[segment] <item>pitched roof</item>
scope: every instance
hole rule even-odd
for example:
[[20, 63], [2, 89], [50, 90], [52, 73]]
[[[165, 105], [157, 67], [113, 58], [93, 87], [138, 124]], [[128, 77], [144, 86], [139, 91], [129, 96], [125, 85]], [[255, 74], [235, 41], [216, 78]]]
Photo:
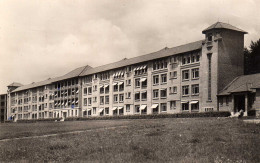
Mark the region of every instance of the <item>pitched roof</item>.
[[7, 86], [9, 87], [13, 86], [16, 87], [24, 86], [20, 83], [14, 82], [9, 85]]
[[260, 86], [260, 73], [257, 74], [245, 75], [240, 76], [235, 79], [225, 88], [221, 91], [220, 91], [219, 95], [229, 95], [230, 93], [241, 92], [249, 91], [253, 91], [252, 89], [258, 86]]
[[19, 87], [12, 91], [13, 92], [18, 92], [19, 91], [28, 89], [37, 87], [49, 84], [51, 83], [53, 79], [49, 79], [42, 81], [38, 82], [34, 82], [30, 84]]
[[75, 69], [64, 75], [60, 77], [55, 78], [52, 82], [60, 81], [63, 80], [76, 77], [79, 76], [86, 71], [88, 71], [92, 69], [92, 67], [88, 65], [86, 66], [80, 67]]
[[82, 72], [92, 68], [93, 67], [86, 65], [88, 66], [85, 66], [77, 68], [62, 76], [54, 78], [50, 78], [46, 80], [38, 82], [34, 82], [30, 84], [19, 87], [12, 92], [15, 92], [28, 89], [37, 87], [47, 85], [51, 83], [56, 82], [62, 80], [73, 78], [79, 76]]
[[227, 29], [236, 31], [241, 32], [245, 34], [247, 34], [247, 32], [231, 25], [226, 23], [220, 22], [218, 22], [210, 26], [201, 32], [204, 34], [207, 33], [205, 32], [213, 29]]
[[165, 48], [156, 52], [128, 59], [124, 59], [117, 62], [112, 63], [104, 65], [87, 70], [89, 71], [85, 71], [79, 76], [83, 76], [92, 74], [105, 71], [122, 67], [129, 65], [136, 64], [152, 60], [160, 58], [166, 57], [177, 54], [188, 52], [200, 49], [202, 48], [202, 40], [201, 40], [199, 41], [198, 41], [183, 45], [171, 48]]
[[67, 79], [72, 78], [79, 76], [83, 76], [92, 74], [105, 71], [122, 67], [129, 65], [140, 63], [144, 62], [173, 55], [187, 52], [196, 50], [201, 49], [203, 40], [199, 40], [201, 41], [198, 41], [183, 45], [171, 48], [165, 48], [159, 51], [152, 53], [132, 58], [128, 59], [124, 59], [117, 62], [112, 63], [93, 68], [90, 66], [85, 66], [77, 68], [66, 74], [62, 76], [38, 82], [37, 82], [19, 87], [12, 92], [15, 92], [28, 89], [37, 87], [47, 85], [51, 83]]

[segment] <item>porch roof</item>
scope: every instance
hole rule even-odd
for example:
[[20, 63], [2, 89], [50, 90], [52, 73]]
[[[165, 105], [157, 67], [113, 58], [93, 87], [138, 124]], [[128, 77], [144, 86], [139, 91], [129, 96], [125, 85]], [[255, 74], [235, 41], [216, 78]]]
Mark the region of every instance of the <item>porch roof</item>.
[[230, 83], [222, 90], [220, 92], [218, 95], [228, 95], [232, 93], [245, 92], [250, 91], [248, 92], [252, 92], [256, 91], [253, 89], [258, 86], [259, 88], [260, 86], [260, 73], [256, 73], [258, 74], [244, 75], [240, 76], [236, 78]]

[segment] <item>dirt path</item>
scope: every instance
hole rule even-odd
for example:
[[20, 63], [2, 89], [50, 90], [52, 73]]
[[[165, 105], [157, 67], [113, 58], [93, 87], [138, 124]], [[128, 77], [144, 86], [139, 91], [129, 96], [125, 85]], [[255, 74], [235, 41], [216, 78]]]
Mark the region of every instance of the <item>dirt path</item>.
[[94, 131], [98, 131], [109, 130], [119, 128], [126, 128], [129, 126], [117, 126], [115, 127], [107, 127], [103, 128], [91, 129], [76, 131], [64, 132], [64, 133], [48, 134], [35, 136], [19, 137], [15, 138], [11, 138], [1, 139], [0, 142], [4, 142], [14, 140], [23, 140], [25, 139], [40, 138], [52, 137], [62, 135], [76, 134], [85, 132]]

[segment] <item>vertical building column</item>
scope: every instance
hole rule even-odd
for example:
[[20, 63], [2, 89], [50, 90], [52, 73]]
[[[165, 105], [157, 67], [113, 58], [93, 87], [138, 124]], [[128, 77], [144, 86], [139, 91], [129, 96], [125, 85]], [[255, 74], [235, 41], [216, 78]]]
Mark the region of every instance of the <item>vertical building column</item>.
[[231, 115], [233, 115], [235, 110], [235, 104], [234, 95], [233, 93], [231, 97], [232, 103], [231, 109], [230, 112], [231, 110]]
[[246, 93], [245, 96], [245, 109], [244, 116], [247, 116], [248, 114], [248, 93]]

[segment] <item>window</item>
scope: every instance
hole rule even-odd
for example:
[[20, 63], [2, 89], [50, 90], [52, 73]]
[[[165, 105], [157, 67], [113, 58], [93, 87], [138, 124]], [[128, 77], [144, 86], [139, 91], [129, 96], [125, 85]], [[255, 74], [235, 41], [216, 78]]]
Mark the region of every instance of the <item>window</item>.
[[[92, 87], [88, 87], [88, 94], [91, 95], [92, 93]], [[69, 93], [69, 95], [70, 95], [70, 94]]]
[[[199, 109], [199, 102], [197, 101], [192, 101], [191, 104], [191, 110], [194, 111], [198, 111]], [[193, 102], [194, 102], [194, 103], [193, 104]]]
[[207, 53], [208, 61], [208, 101], [211, 101], [211, 59], [212, 55], [210, 52], [208, 55]]
[[118, 102], [118, 95], [114, 95], [114, 102]]
[[49, 108], [52, 109], [53, 107], [53, 103], [49, 103]]
[[140, 111], [140, 105], [135, 105], [135, 113], [139, 113]]
[[176, 101], [170, 101], [170, 110], [175, 110], [176, 108]]
[[199, 84], [196, 84], [192, 85], [192, 95], [198, 95], [199, 93]]
[[126, 86], [131, 86], [131, 79], [127, 79], [129, 80], [126, 80]]
[[132, 71], [132, 67], [130, 66], [127, 67], [127, 72], [131, 72]]
[[182, 62], [183, 65], [186, 64], [186, 59], [187, 58], [183, 57]]
[[173, 56], [171, 59], [171, 63], [177, 63], [177, 56]]
[[153, 97], [154, 99], [159, 98], [159, 91], [160, 90], [156, 89], [154, 90], [153, 91]]
[[142, 92], [141, 95], [142, 101], [146, 101], [147, 99], [147, 92], [145, 91], [146, 92]]
[[153, 78], [153, 85], [155, 85], [159, 84], [159, 75], [154, 75]]
[[147, 65], [142, 66], [140, 65], [135, 68], [134, 69], [135, 75], [140, 75], [148, 73], [147, 72]]
[[124, 100], [124, 94], [120, 94], [119, 97], [120, 102], [123, 102]]
[[100, 96], [100, 103], [101, 105], [104, 104], [104, 96]]
[[195, 62], [196, 60], [195, 56], [193, 54], [191, 58], [191, 63]]
[[142, 88], [146, 88], [147, 86], [147, 78], [142, 78], [141, 80]]
[[109, 79], [109, 73], [107, 72], [103, 73], [100, 74], [100, 79], [103, 80]]
[[229, 106], [229, 98], [230, 97], [226, 96], [226, 106]]
[[207, 38], [208, 41], [212, 41], [212, 33], [208, 33]]
[[135, 95], [135, 100], [138, 101], [140, 100], [140, 92], [136, 92]]
[[182, 72], [182, 76], [183, 80], [189, 80], [189, 70], [183, 70]]
[[109, 107], [106, 107], [105, 110], [105, 114], [108, 115], [109, 113]]
[[[90, 76], [88, 76], [84, 78], [83, 83], [88, 83], [92, 82], [92, 77]], [[68, 86], [70, 86], [70, 82], [68, 82]]]
[[109, 85], [105, 85], [105, 93], [109, 93]]
[[93, 88], [93, 92], [97, 91], [97, 85], [94, 85]]
[[121, 82], [119, 84], [119, 91], [123, 91], [124, 89], [124, 84], [125, 83]]
[[136, 79], [135, 80], [135, 85], [136, 89], [138, 87], [140, 87], [140, 78]]
[[90, 98], [88, 98], [88, 105], [91, 105], [92, 103], [92, 99]]
[[188, 58], [187, 56], [187, 63], [190, 63], [191, 61], [190, 55]]
[[198, 55], [200, 54], [196, 55], [196, 61], [199, 62], [200, 60], [200, 55]]
[[93, 107], [93, 114], [96, 114], [96, 107]]
[[167, 83], [167, 74], [161, 74], [161, 83]]
[[161, 103], [161, 112], [166, 112], [167, 110], [167, 103]]
[[114, 92], [117, 92], [118, 90], [118, 84], [116, 83], [112, 84], [114, 85]]
[[131, 99], [131, 92], [127, 92], [126, 95], [126, 99]]
[[128, 103], [126, 106], [126, 112], [130, 112], [130, 105]]
[[189, 103], [187, 102], [183, 103], [182, 104], [182, 110], [184, 111], [188, 111], [189, 109]]
[[105, 103], [108, 104], [109, 104], [109, 96], [105, 96]]
[[166, 98], [167, 96], [167, 89], [165, 88], [166, 89], [161, 89], [160, 92], [161, 98]]
[[103, 94], [104, 92], [104, 86], [102, 84], [100, 87], [100, 94]]
[[97, 97], [95, 97], [97, 96], [93, 97], [93, 103], [96, 103], [97, 101]]
[[166, 60], [160, 60], [162, 61], [157, 61], [153, 63], [153, 70], [166, 69], [168, 64]]
[[192, 69], [192, 79], [195, 79], [199, 78], [199, 68], [194, 68], [196, 69]]
[[189, 95], [189, 86], [187, 85], [185, 86], [183, 86], [182, 89], [182, 95], [185, 96]]
[[177, 76], [177, 71], [172, 71], [174, 72], [170, 72], [170, 78], [175, 78], [176, 80]]
[[177, 86], [173, 86], [175, 87], [169, 87], [169, 93], [172, 94], [176, 94], [177, 92]]
[[87, 106], [87, 98], [84, 98], [84, 106]]

